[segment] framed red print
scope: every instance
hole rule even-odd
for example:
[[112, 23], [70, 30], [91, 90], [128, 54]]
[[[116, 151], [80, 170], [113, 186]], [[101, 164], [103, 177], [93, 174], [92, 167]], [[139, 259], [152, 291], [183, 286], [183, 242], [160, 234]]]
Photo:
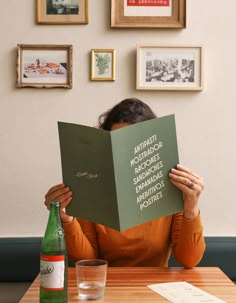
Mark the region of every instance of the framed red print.
[[186, 27], [186, 0], [111, 0], [111, 27], [118, 28], [172, 28], [181, 29]]

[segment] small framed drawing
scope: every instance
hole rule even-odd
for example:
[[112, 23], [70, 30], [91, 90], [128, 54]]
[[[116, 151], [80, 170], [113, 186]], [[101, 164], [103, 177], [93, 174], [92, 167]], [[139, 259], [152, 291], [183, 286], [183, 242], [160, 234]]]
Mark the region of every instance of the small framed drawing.
[[137, 63], [136, 86], [137, 90], [202, 90], [203, 86], [202, 64], [203, 64], [203, 46], [171, 46], [149, 45], [137, 45]]
[[170, 28], [181, 29], [186, 27], [186, 0], [111, 0], [111, 27], [126, 28]]
[[72, 45], [40, 45], [18, 44], [17, 47], [18, 52], [17, 67], [17, 87], [20, 88], [28, 87], [43, 88], [51, 88], [55, 87], [68, 88], [72, 88]]
[[39, 24], [88, 24], [88, 0], [36, 0], [36, 22]]
[[91, 52], [91, 80], [94, 81], [114, 81], [115, 79], [115, 50], [113, 49], [92, 49]]

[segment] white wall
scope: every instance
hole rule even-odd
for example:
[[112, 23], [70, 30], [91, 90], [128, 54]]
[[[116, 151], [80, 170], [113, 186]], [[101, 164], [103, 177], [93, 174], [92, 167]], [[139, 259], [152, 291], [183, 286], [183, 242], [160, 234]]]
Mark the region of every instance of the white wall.
[[[1, 22], [0, 33], [1, 42], [0, 53], [0, 180], [0, 201], [1, 205], [0, 226], [0, 237], [20, 236], [41, 236], [44, 231], [48, 213], [43, 204], [47, 188], [62, 181], [57, 123], [58, 120], [94, 126], [98, 115], [126, 97], [137, 97], [148, 103], [159, 116], [175, 113], [176, 117], [180, 159], [182, 164], [192, 168], [205, 178], [205, 189], [201, 197], [201, 211], [205, 228], [205, 236], [236, 236], [236, 190], [235, 178], [236, 133], [235, 120], [236, 103], [235, 64], [236, 45], [235, 34], [236, 20], [235, 16], [236, 4], [234, 0], [227, 1], [227, 5], [220, 0], [209, 1], [201, 0], [187, 0], [187, 28], [182, 30], [138, 29], [110, 29], [110, 0], [89, 0], [89, 25], [36, 25], [35, 20], [35, 0], [13, 0], [1, 2], [0, 18]], [[137, 43], [184, 44], [202, 44], [205, 49], [204, 72], [204, 88], [203, 92], [139, 91], [135, 90], [135, 53]], [[16, 43], [29, 44], [73, 44], [73, 89], [16, 89]], [[89, 80], [90, 74], [89, 56], [91, 48], [115, 48], [117, 53], [115, 82], [95, 82]]]

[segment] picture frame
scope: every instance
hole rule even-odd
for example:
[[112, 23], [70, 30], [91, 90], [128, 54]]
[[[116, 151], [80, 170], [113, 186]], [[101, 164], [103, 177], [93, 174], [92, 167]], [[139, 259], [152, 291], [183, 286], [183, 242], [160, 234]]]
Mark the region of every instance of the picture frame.
[[114, 81], [115, 79], [115, 57], [116, 53], [115, 49], [91, 49], [91, 81]]
[[136, 90], [191, 90], [199, 91], [203, 89], [203, 47], [198, 45], [199, 46], [180, 45], [182, 46], [164, 45], [137, 45], [137, 62], [136, 85]]
[[18, 44], [17, 47], [17, 81], [16, 86], [19, 88], [31, 87], [38, 88], [54, 88], [58, 87], [63, 88], [72, 88], [72, 45], [58, 45]]
[[111, 0], [111, 27], [114, 28], [166, 28], [181, 29], [186, 28], [186, 0]]
[[88, 24], [89, 20], [88, 19], [88, 0], [36, 0], [36, 23], [39, 24], [76, 24], [80, 25], [84, 24]]

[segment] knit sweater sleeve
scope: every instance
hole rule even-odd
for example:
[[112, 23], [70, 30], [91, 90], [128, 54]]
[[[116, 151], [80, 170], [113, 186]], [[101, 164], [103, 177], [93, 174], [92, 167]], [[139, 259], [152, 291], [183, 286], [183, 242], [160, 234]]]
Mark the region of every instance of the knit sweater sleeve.
[[176, 261], [182, 265], [187, 268], [191, 268], [197, 265], [200, 261], [204, 253], [205, 249], [205, 242], [203, 234], [203, 226], [202, 226], [200, 214], [195, 218], [190, 220], [183, 217], [183, 213], [180, 213], [173, 215], [172, 224], [172, 234], [171, 238], [172, 246], [172, 251]]
[[63, 228], [64, 228], [67, 247], [69, 257], [75, 262], [81, 259], [98, 258], [98, 247], [96, 229], [94, 223], [88, 221], [75, 218], [72, 222], [63, 224]]

